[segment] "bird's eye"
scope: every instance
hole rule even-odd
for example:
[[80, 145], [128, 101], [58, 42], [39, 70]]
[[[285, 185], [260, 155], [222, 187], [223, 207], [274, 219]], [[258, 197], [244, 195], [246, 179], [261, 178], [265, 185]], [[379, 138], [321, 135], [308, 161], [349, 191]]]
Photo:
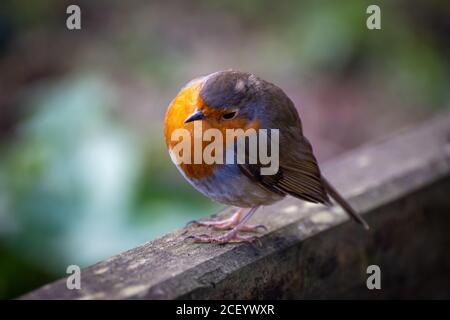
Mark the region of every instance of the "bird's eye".
[[234, 118], [235, 118], [236, 114], [237, 116], [237, 111], [232, 111], [234, 112], [231, 112], [223, 114], [222, 118], [225, 120], [230, 120]]

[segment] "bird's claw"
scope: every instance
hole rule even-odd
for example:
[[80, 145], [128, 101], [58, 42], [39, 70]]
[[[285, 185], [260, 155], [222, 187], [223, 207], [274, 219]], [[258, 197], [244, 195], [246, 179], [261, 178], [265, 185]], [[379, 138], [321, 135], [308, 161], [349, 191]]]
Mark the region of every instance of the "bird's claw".
[[261, 224], [257, 224], [259, 225], [256, 225], [253, 227], [256, 232], [259, 230], [257, 229], [260, 229], [265, 232], [269, 231], [268, 230], [268, 229], [265, 225]]
[[198, 223], [198, 221], [196, 220], [192, 220], [188, 222], [187, 222], [185, 226], [185, 227], [189, 227], [191, 225], [197, 225]]
[[220, 236], [213, 236], [205, 234], [197, 235], [192, 235], [185, 238], [185, 240], [193, 240], [194, 243], [213, 243], [224, 244], [232, 242], [252, 242], [257, 241], [260, 246], [261, 242], [258, 237], [254, 236], [250, 236], [240, 235], [235, 232], [230, 232]]
[[[236, 222], [232, 222], [228, 220], [218, 221], [201, 221], [193, 220], [189, 222], [186, 226], [194, 225], [206, 227], [209, 229], [222, 230], [230, 230], [234, 228], [235, 227], [237, 223]], [[257, 224], [259, 225], [248, 225], [244, 226], [240, 229], [241, 231], [250, 232], [264, 232], [268, 231], [268, 229], [265, 225], [261, 224]]]

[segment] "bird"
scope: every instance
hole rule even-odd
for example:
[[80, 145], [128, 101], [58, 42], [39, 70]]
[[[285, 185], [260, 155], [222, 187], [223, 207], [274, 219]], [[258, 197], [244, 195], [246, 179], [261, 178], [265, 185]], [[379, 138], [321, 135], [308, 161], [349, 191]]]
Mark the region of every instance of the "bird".
[[[251, 242], [258, 238], [245, 233], [267, 229], [262, 225], [248, 225], [247, 222], [260, 207], [272, 204], [290, 196], [309, 202], [332, 206], [331, 197], [355, 221], [368, 230], [369, 225], [322, 175], [311, 144], [303, 133], [302, 121], [294, 104], [281, 88], [250, 73], [233, 70], [225, 70], [198, 77], [187, 83], [170, 103], [167, 109], [164, 122], [164, 135], [170, 156], [184, 178], [197, 190], [217, 202], [236, 207], [236, 211], [228, 218], [221, 220], [194, 221], [198, 225], [211, 227], [217, 230], [225, 230], [224, 234], [216, 235], [204, 234], [190, 237], [194, 242], [207, 243]], [[261, 174], [262, 162], [240, 162], [211, 163], [188, 161], [179, 161], [183, 154], [189, 158], [188, 149], [174, 155], [178, 140], [173, 138], [178, 129], [182, 129], [190, 135], [192, 153], [197, 142], [203, 151], [207, 143], [195, 134], [195, 125], [202, 125], [202, 130], [213, 129], [223, 134], [230, 129], [255, 130], [259, 132], [263, 129], [279, 129], [279, 150], [278, 169], [275, 174], [267, 175]], [[230, 145], [224, 145], [225, 152], [236, 151], [236, 141]], [[195, 156], [191, 154], [190, 160]]]

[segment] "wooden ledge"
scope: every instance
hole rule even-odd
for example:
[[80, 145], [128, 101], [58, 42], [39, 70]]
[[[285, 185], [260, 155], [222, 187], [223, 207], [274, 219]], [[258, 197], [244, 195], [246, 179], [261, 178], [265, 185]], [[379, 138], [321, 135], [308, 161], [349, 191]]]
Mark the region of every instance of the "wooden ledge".
[[[291, 198], [259, 210], [252, 223], [264, 223], [269, 229], [261, 238], [262, 247], [246, 243], [222, 245], [194, 244], [183, 240], [187, 235], [204, 233], [205, 229], [194, 227], [181, 229], [82, 270], [81, 279], [81, 290], [68, 290], [64, 278], [21, 297], [27, 299], [191, 299], [314, 298], [391, 298], [450, 297], [450, 256], [448, 250], [450, 243], [450, 140], [450, 113], [445, 113], [427, 123], [350, 152], [322, 166], [324, 174], [367, 220], [372, 228], [369, 233], [349, 220], [337, 206], [330, 210], [320, 205], [313, 205]], [[382, 290], [368, 290], [366, 286], [366, 267], [373, 264], [379, 265], [382, 273]]]

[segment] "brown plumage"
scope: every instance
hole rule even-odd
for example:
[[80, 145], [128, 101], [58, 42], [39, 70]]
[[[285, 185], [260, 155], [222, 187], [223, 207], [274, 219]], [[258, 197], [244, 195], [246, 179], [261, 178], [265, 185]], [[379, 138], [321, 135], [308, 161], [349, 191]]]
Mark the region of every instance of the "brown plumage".
[[[290, 110], [286, 113], [281, 113], [280, 116], [271, 118], [270, 125], [274, 128], [280, 128], [281, 133], [280, 142], [280, 149], [279, 170], [276, 175], [260, 175], [260, 165], [251, 165], [247, 164], [239, 165], [240, 170], [248, 177], [268, 190], [284, 195], [289, 195], [310, 202], [324, 204], [328, 206], [332, 205], [329, 196], [340, 205], [349, 216], [366, 229], [369, 229], [368, 224], [321, 174], [317, 161], [313, 153], [312, 147], [307, 138], [303, 136], [301, 120], [291, 100], [281, 99], [285, 102], [284, 106]], [[273, 89], [277, 95], [283, 95], [285, 94]], [[288, 127], [283, 127], [283, 123], [289, 123]], [[287, 114], [287, 117], [283, 117], [282, 114]], [[265, 86], [273, 86], [271, 83]]]

